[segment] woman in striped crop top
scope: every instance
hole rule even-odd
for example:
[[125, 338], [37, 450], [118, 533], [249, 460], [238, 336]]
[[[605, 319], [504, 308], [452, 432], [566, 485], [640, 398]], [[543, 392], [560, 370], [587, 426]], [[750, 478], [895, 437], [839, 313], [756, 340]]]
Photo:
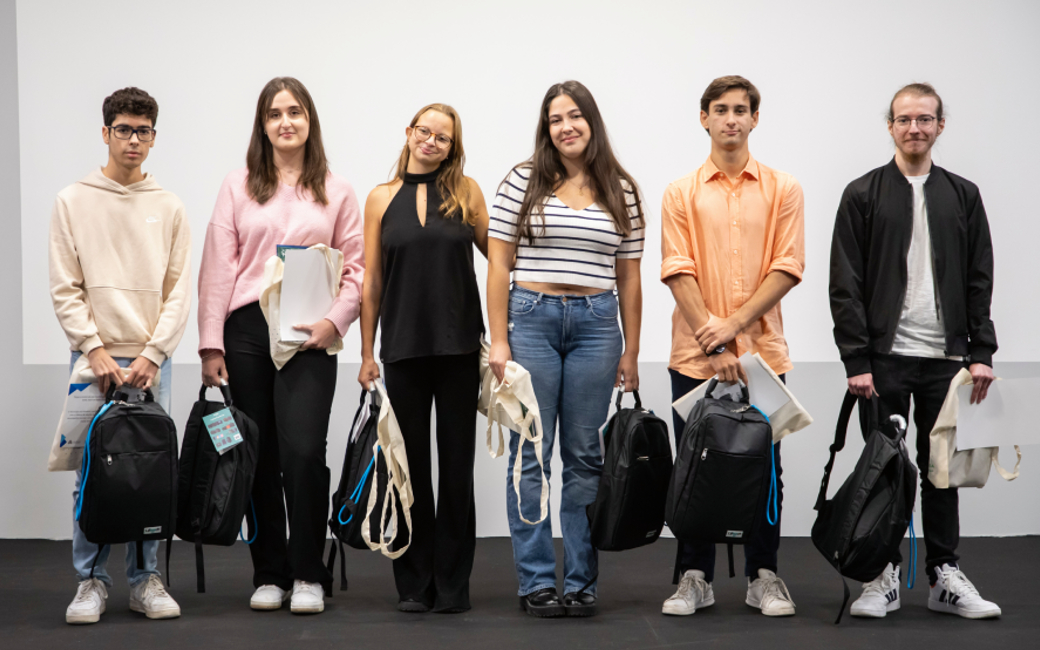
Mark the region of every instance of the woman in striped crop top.
[[[596, 614], [597, 554], [591, 543], [585, 507], [595, 499], [602, 465], [598, 428], [605, 423], [614, 386], [630, 391], [638, 389], [638, 357], [641, 314], [640, 262], [644, 241], [644, 217], [637, 185], [614, 157], [598, 107], [588, 89], [574, 80], [552, 86], [543, 100], [533, 156], [510, 171], [498, 189], [489, 222], [488, 315], [492, 340], [489, 364], [500, 381], [510, 358], [530, 372], [541, 415], [546, 475], [559, 420], [563, 482], [560, 518], [565, 550], [563, 599], [557, 595], [550, 518], [532, 526], [521, 521], [515, 491], [507, 489], [507, 507], [522, 606], [532, 616], [588, 616]], [[526, 447], [520, 491], [527, 508], [538, 508], [541, 479], [532, 448]], [[519, 435], [512, 433], [510, 469], [515, 461]], [[524, 510], [524, 518], [535, 520], [537, 511]]]

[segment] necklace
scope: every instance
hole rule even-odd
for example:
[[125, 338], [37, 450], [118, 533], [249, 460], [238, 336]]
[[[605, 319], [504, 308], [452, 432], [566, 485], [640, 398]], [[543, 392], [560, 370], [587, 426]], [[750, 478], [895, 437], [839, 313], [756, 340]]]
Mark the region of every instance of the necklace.
[[584, 191], [588, 186], [588, 181], [580, 185], [575, 182], [568, 177], [565, 182], [569, 183], [577, 189], [578, 189], [580, 196], [584, 196]]

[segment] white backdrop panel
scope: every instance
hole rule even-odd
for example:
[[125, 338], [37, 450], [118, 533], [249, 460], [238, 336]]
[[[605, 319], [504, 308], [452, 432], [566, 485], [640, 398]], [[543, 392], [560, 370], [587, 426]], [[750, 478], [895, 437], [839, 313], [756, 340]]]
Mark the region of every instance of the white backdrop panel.
[[[257, 95], [265, 82], [276, 74], [298, 76], [315, 97], [333, 170], [351, 181], [361, 201], [376, 184], [387, 179], [409, 119], [420, 106], [437, 100], [453, 104], [463, 116], [469, 175], [479, 181], [489, 201], [509, 167], [530, 155], [540, 99], [551, 82], [578, 78], [595, 93], [619, 156], [641, 185], [651, 219], [644, 263], [645, 310], [642, 361], [667, 360], [672, 299], [658, 278], [660, 258], [658, 212], [665, 185], [702, 164], [710, 143], [697, 122], [699, 96], [712, 77], [739, 72], [754, 81], [763, 94], [761, 123], [751, 140], [753, 155], [766, 164], [795, 174], [805, 188], [807, 264], [805, 280], [784, 302], [785, 327], [795, 361], [836, 361], [827, 298], [827, 261], [834, 210], [847, 182], [888, 160], [893, 150], [882, 119], [891, 93], [909, 80], [933, 82], [946, 100], [949, 118], [935, 155], [939, 163], [979, 184], [988, 207], [997, 255], [994, 315], [1004, 361], [1040, 361], [1040, 341], [1028, 328], [1040, 320], [1033, 268], [1040, 231], [1034, 199], [1040, 131], [1028, 114], [1040, 101], [1040, 85], [1025, 83], [1040, 57], [1040, 4], [1033, 2], [880, 1], [855, 5], [822, 1], [715, 3], [682, 1], [625, 3], [542, 0], [508, 3], [466, 1], [365, 3], [336, 1], [287, 3], [280, 1], [131, 3], [72, 0], [17, 3], [21, 155], [24, 363], [65, 364], [67, 349], [48, 300], [47, 221], [55, 193], [106, 160], [100, 135], [102, 98], [117, 88], [137, 84], [159, 99], [158, 141], [145, 168], [183, 199], [191, 219], [196, 272], [211, 209], [224, 174], [243, 165]], [[194, 314], [181, 345], [180, 360], [194, 360], [197, 333]], [[353, 328], [340, 361], [359, 361], [359, 337]]]

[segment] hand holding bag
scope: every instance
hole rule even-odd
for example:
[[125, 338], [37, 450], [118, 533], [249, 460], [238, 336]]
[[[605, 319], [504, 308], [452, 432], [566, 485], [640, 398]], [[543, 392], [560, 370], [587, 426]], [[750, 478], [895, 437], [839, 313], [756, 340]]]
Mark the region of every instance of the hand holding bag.
[[936, 488], [984, 487], [989, 477], [991, 464], [1007, 482], [1018, 477], [1021, 458], [1021, 449], [1016, 445], [1017, 460], [1013, 472], [1008, 472], [999, 464], [999, 447], [993, 447], [964, 450], [957, 450], [956, 434], [959, 409], [958, 387], [974, 384], [969, 370], [963, 368], [952, 380], [945, 400], [929, 437], [930, 447], [928, 478]]
[[[483, 339], [480, 359], [481, 393], [478, 402], [478, 411], [487, 417], [486, 439], [489, 453], [493, 459], [504, 455], [505, 445], [502, 427], [518, 432], [520, 436], [516, 458], [513, 469], [513, 484], [517, 497], [517, 503], [520, 519], [527, 524], [535, 525], [545, 520], [548, 515], [549, 483], [545, 475], [542, 445], [542, 428], [539, 409], [532, 382], [530, 373], [514, 361], [507, 362], [503, 383], [498, 381], [489, 365], [490, 345]], [[535, 522], [525, 518], [521, 506], [520, 484], [522, 475], [522, 454], [525, 441], [533, 444], [542, 479], [540, 499], [540, 516]], [[497, 452], [492, 445], [492, 424], [497, 425], [498, 441]]]
[[[412, 526], [410, 512], [413, 496], [404, 439], [384, 386], [381, 381], [374, 381], [374, 386], [380, 400], [380, 410], [377, 423], [377, 440], [373, 448], [373, 455], [383, 454], [388, 476], [380, 514], [379, 539], [372, 541], [370, 520], [375, 504], [379, 501], [378, 492], [379, 488], [378, 481], [371, 481], [371, 488], [362, 529], [363, 539], [371, 550], [378, 550], [389, 559], [397, 559], [410, 547]], [[399, 509], [409, 536], [408, 542], [395, 550], [391, 550], [400, 530], [398, 525]], [[388, 514], [391, 536], [387, 536]]]

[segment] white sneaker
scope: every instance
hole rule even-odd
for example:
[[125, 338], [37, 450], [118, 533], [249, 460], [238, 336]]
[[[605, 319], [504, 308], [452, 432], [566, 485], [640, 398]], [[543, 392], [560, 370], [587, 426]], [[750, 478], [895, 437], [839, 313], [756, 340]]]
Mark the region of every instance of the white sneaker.
[[778, 578], [774, 572], [766, 569], [758, 569], [758, 579], [753, 581], [749, 580], [746, 602], [749, 606], [759, 608], [764, 615], [771, 616], [790, 616], [795, 614], [795, 606], [787, 589], [782, 579]]
[[997, 617], [1001, 616], [1001, 609], [994, 603], [982, 599], [977, 590], [960, 569], [945, 563], [943, 566], [936, 569], [937, 581], [930, 589], [928, 604], [928, 608], [933, 611], [956, 614], [964, 618], [977, 619]]
[[705, 581], [705, 572], [698, 570], [687, 570], [681, 578], [676, 592], [663, 603], [662, 614], [680, 616], [694, 614], [697, 609], [708, 607], [715, 603], [712, 585]]
[[131, 588], [129, 605], [131, 610], [135, 612], [143, 613], [150, 619], [163, 619], [180, 617], [181, 613], [179, 605], [166, 591], [158, 575], [151, 574], [148, 578]]
[[863, 584], [863, 593], [851, 606], [850, 612], [852, 616], [863, 617], [884, 618], [887, 613], [900, 609], [901, 604], [899, 592], [900, 574], [898, 568], [889, 563], [880, 575], [872, 581]]
[[291, 598], [290, 608], [292, 613], [296, 614], [317, 613], [323, 612], [324, 608], [324, 593], [323, 588], [319, 583], [315, 583], [299, 580], [295, 580]]
[[250, 600], [250, 607], [254, 610], [276, 610], [280, 608], [285, 600], [289, 598], [291, 593], [275, 585], [263, 585], [256, 589]]
[[66, 610], [66, 622], [70, 624], [90, 624], [98, 622], [101, 614], [105, 612], [107, 595], [107, 590], [103, 582], [96, 578], [90, 578], [79, 583], [76, 596]]

